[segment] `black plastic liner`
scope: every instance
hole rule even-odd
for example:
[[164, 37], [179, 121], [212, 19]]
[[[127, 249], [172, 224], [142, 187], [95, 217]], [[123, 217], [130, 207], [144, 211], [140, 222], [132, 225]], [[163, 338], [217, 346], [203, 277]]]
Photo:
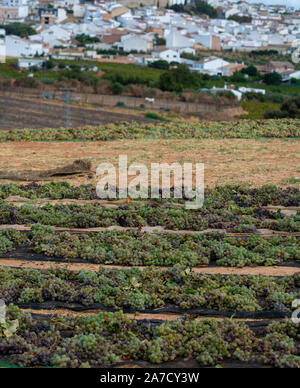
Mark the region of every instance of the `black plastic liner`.
[[98, 310], [110, 312], [115, 312], [122, 311], [125, 313], [137, 313], [160, 314], [164, 313], [187, 314], [194, 314], [199, 316], [216, 317], [231, 317], [243, 319], [259, 319], [284, 318], [291, 317], [292, 312], [274, 311], [239, 312], [226, 312], [204, 309], [193, 309], [185, 310], [173, 305], [167, 305], [161, 308], [155, 309], [138, 310], [130, 308], [113, 308], [107, 307], [102, 304], [98, 303], [86, 306], [78, 303], [69, 303], [57, 301], [47, 301], [49, 302], [35, 303], [16, 303], [17, 306], [24, 309], [43, 310], [65, 309], [78, 312], [83, 311]]
[[[209, 367], [201, 367], [197, 361], [193, 359], [189, 360], [180, 359], [176, 359], [176, 360], [159, 364], [153, 364], [149, 362], [145, 361], [125, 361], [106, 367], [108, 366], [102, 367], [106, 369], [127, 368], [125, 367], [132, 368], [136, 367], [141, 368], [161, 369], [166, 368], [185, 368], [206, 369], [215, 368], [215, 366]], [[266, 368], [270, 369], [272, 366], [257, 362], [253, 361], [243, 362], [244, 361], [233, 360], [228, 359], [216, 363], [225, 369], [246, 368], [244, 369], [253, 368]], [[16, 354], [12, 354], [7, 356], [0, 356], [0, 362], [11, 363], [9, 364], [15, 365]], [[101, 367], [97, 367], [97, 369], [101, 369]]]

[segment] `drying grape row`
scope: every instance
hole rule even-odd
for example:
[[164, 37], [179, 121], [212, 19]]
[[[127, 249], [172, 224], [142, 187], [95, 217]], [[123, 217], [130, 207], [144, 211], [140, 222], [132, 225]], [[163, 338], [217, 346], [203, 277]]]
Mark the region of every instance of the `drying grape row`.
[[253, 139], [261, 137], [274, 138], [293, 138], [300, 137], [300, 124], [298, 119], [282, 119], [280, 120], [244, 120], [232, 122], [228, 121], [223, 121], [211, 122], [205, 121], [198, 123], [177, 122], [175, 123], [153, 123], [122, 122], [94, 127], [90, 126], [79, 128], [52, 128], [34, 129], [2, 130], [0, 133], [0, 142], [15, 141], [58, 141], [75, 140], [98, 141], [107, 141], [121, 139], [145, 139], [149, 138], [166, 139], [170, 138], [183, 139], [224, 139], [228, 138]]
[[16, 306], [10, 305], [7, 309], [6, 325], [18, 321], [18, 328], [11, 336], [5, 336], [0, 323], [0, 359], [8, 360], [20, 366], [30, 367], [91, 368], [117, 365], [123, 362], [127, 364], [131, 362], [143, 361], [153, 364], [161, 364], [178, 360], [197, 360], [199, 367], [218, 366], [225, 361], [239, 361], [248, 364], [252, 362], [282, 368], [300, 368], [300, 325], [288, 320], [271, 322], [268, 326], [258, 333], [244, 322], [237, 322], [231, 319], [219, 321], [207, 319], [201, 321], [187, 316], [170, 322], [154, 325], [149, 321], [137, 321], [129, 318], [121, 312], [111, 313], [103, 313], [91, 316], [55, 316], [50, 319], [45, 316], [44, 320], [36, 319], [29, 314], [21, 312]]
[[137, 268], [129, 269], [106, 269], [100, 267], [98, 272], [83, 270], [77, 272], [64, 269], [37, 270], [33, 269], [16, 269], [4, 267], [0, 267], [0, 298], [9, 303], [20, 303], [64, 302], [70, 305], [74, 303], [91, 307], [95, 304], [101, 304], [107, 308], [120, 309], [131, 311], [148, 311], [172, 306], [178, 310], [212, 310], [222, 312], [243, 312], [276, 311], [288, 313], [292, 310], [292, 301], [300, 297], [300, 274], [279, 278], [263, 276], [217, 275], [202, 275], [180, 266], [175, 266], [167, 270], [151, 267], [142, 271]]
[[134, 266], [172, 266], [178, 264], [195, 267], [212, 264], [222, 266], [234, 267], [257, 266], [268, 266], [300, 262], [300, 239], [296, 237], [275, 235], [267, 238], [260, 235], [253, 235], [247, 238], [229, 237], [222, 233], [207, 233], [196, 235], [185, 234], [181, 235], [176, 235], [169, 233], [147, 233], [136, 230], [126, 231], [109, 231], [81, 234], [74, 234], [67, 232], [56, 232], [52, 227], [35, 224], [28, 233], [7, 229], [0, 231], [0, 254], [3, 256], [16, 250], [22, 249], [22, 253], [32, 257], [32, 251], [37, 254], [55, 259], [71, 260], [91, 262], [97, 264], [104, 264]]
[[[283, 188], [272, 185], [266, 185], [256, 188], [246, 184], [234, 185], [216, 186], [214, 189], [206, 188], [205, 191], [204, 205], [217, 208], [220, 208], [229, 202], [240, 207], [248, 207], [274, 205], [287, 206], [300, 206], [300, 190], [294, 187]], [[92, 200], [98, 199], [95, 186], [89, 185], [72, 186], [67, 182], [50, 182], [42, 185], [35, 182], [23, 185], [14, 183], [0, 184], [0, 198], [5, 199], [11, 196], [17, 196], [29, 199], [47, 198], [52, 200], [65, 199]], [[162, 198], [151, 201], [157, 204], [171, 201], [184, 202], [183, 200], [173, 198], [163, 200]], [[149, 187], [149, 195], [151, 189]], [[171, 187], [171, 194], [173, 192]], [[160, 197], [162, 193], [160, 190]]]
[[124, 232], [116, 231], [111, 231], [83, 234], [72, 234], [68, 232], [57, 233], [50, 227], [35, 225], [28, 234], [28, 241], [32, 250], [37, 253], [54, 258], [87, 260], [99, 264], [128, 265], [141, 265], [145, 266], [154, 265], [171, 265], [180, 264], [190, 266], [208, 265], [212, 263], [223, 266], [240, 267], [255, 265], [276, 265], [292, 261], [300, 262], [300, 239], [296, 237], [289, 237], [273, 236], [267, 239], [260, 235], [254, 235], [246, 239], [230, 237], [220, 233], [212, 233], [196, 235], [176, 235], [169, 233], [143, 233], [137, 230]]
[[296, 214], [288, 216], [279, 211], [275, 213], [259, 206], [249, 207], [242, 207], [230, 202], [220, 208], [208, 204], [197, 210], [190, 210], [183, 208], [172, 208], [165, 206], [155, 206], [151, 203], [131, 204], [122, 205], [115, 209], [106, 208], [96, 204], [87, 204], [83, 205], [75, 204], [47, 204], [42, 207], [32, 204], [24, 204], [20, 207], [9, 204], [4, 201], [0, 202], [0, 224], [29, 224], [40, 223], [45, 225], [72, 228], [107, 227], [115, 225], [126, 227], [160, 226], [172, 230], [190, 230], [199, 231], [209, 229], [225, 229], [230, 232], [255, 233], [262, 228], [290, 232], [300, 232], [300, 209]]

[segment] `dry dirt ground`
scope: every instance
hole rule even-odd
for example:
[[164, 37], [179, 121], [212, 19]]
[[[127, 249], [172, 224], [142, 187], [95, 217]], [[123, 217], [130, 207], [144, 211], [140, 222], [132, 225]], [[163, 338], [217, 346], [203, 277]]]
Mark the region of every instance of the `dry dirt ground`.
[[[128, 140], [104, 142], [16, 142], [0, 144], [0, 169], [19, 170], [44, 170], [65, 165], [79, 158], [91, 160], [92, 164], [92, 172], [88, 175], [69, 177], [57, 177], [53, 180], [66, 180], [74, 185], [83, 184], [96, 184], [97, 178], [95, 174], [96, 168], [100, 163], [110, 162], [117, 166], [119, 155], [127, 155], [129, 164], [133, 162], [145, 163], [149, 168], [151, 162], [188, 162], [205, 164], [205, 185], [211, 187], [231, 183], [248, 182], [256, 186], [260, 186], [264, 184], [274, 184], [282, 186], [291, 186], [300, 187], [300, 140], [267, 139], [253, 140], [230, 139], [222, 140], [168, 140]], [[1, 184], [9, 181], [0, 180]]]
[[[0, 114], [0, 129], [11, 129], [60, 127], [65, 126], [65, 104], [61, 102], [54, 103], [50, 101], [46, 102], [42, 100], [18, 98], [5, 96], [0, 96], [0, 107], [2, 108]], [[149, 122], [154, 121], [146, 119], [143, 115], [130, 110], [118, 112], [114, 107], [110, 110], [103, 110], [99, 111], [99, 107], [81, 106], [72, 104], [70, 111], [70, 122], [73, 127], [80, 127], [88, 125], [96, 125], [105, 124], [113, 122], [126, 121]]]
[[[193, 268], [194, 272], [202, 274], [222, 274], [227, 275], [231, 274], [240, 275], [252, 275], [275, 276], [289, 276], [300, 272], [300, 268], [296, 267], [270, 266], [272, 267], [257, 266], [259, 267], [245, 267], [241, 268], [233, 267], [213, 267]], [[100, 264], [81, 263], [68, 263], [68, 261], [62, 263], [46, 261], [22, 260], [0, 258], [0, 266], [22, 268], [40, 269], [63, 268], [73, 271], [77, 271], [86, 270], [98, 272], [99, 270]], [[124, 266], [112, 265], [101, 265], [101, 268], [111, 269], [138, 268], [142, 270], [149, 267]], [[168, 267], [159, 267], [165, 271]]]

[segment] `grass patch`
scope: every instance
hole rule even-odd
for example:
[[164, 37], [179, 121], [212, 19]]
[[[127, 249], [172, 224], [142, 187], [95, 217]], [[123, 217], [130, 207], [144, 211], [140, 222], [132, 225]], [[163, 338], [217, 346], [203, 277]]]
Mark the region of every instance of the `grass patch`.
[[276, 110], [280, 109], [280, 104], [267, 102], [249, 101], [244, 101], [242, 102], [241, 103], [241, 107], [248, 112], [248, 114], [240, 115], [239, 118], [246, 119], [250, 119], [254, 120], [259, 119], [263, 119], [266, 112], [269, 111]]
[[285, 183], [290, 184], [295, 184], [300, 183], [300, 178], [298, 177], [292, 177], [287, 179], [286, 178]]
[[146, 117], [144, 118], [150, 119], [162, 121], [168, 121], [168, 120], [161, 116], [153, 112], [147, 112], [144, 116]]

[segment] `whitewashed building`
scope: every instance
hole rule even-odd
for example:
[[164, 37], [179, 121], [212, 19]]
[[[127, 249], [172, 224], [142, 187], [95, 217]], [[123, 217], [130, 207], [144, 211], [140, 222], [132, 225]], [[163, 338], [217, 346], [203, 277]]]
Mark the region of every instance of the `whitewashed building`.
[[36, 55], [48, 54], [48, 49], [44, 47], [42, 43], [38, 42], [32, 42], [26, 39], [18, 37], [19, 36], [10, 35], [5, 37], [6, 49], [6, 57], [32, 57]]
[[6, 61], [6, 49], [5, 38], [0, 38], [0, 63], [5, 63]]
[[170, 49], [183, 48], [187, 47], [191, 47], [195, 44], [193, 40], [188, 38], [183, 35], [176, 29], [172, 28], [168, 34], [166, 36], [166, 47]]

